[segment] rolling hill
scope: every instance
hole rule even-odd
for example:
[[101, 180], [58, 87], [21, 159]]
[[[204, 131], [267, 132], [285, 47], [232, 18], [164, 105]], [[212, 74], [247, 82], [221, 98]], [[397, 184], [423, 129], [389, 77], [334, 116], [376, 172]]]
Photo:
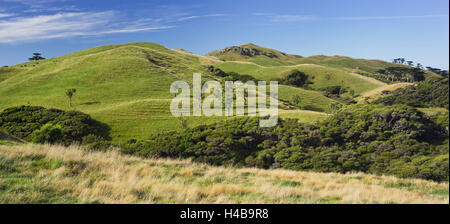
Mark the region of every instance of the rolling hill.
[[359, 70], [367, 72], [374, 72], [380, 69], [393, 66], [405, 66], [387, 62], [380, 60], [354, 59], [354, 58], [343, 56], [332, 56], [318, 55], [306, 57], [288, 54], [272, 49], [261, 47], [251, 43], [243, 45], [229, 47], [209, 53], [208, 56], [213, 56], [224, 61], [231, 61], [250, 62], [258, 65], [265, 66], [295, 65], [304, 64], [313, 64], [336, 68], [346, 69], [347, 71], [354, 70]]
[[[299, 118], [300, 122], [313, 123], [326, 117], [327, 106], [337, 101], [324, 96], [318, 89], [330, 86], [339, 85], [360, 94], [379, 88], [383, 85], [363, 76], [353, 74], [354, 68], [369, 70], [379, 69], [392, 64], [386, 62], [338, 57], [323, 57], [319, 56], [304, 58], [300, 56], [286, 54], [278, 51], [249, 44], [217, 51], [205, 56], [196, 55], [180, 49], [169, 49], [156, 43], [132, 43], [128, 44], [101, 46], [54, 58], [20, 64], [5, 68], [0, 68], [0, 110], [13, 106], [26, 105], [33, 105], [66, 110], [74, 109], [89, 114], [95, 119], [110, 125], [113, 142], [122, 142], [133, 138], [142, 139], [153, 133], [181, 129], [180, 120], [172, 116], [169, 110], [173, 96], [169, 91], [170, 84], [177, 80], [192, 81], [192, 73], [201, 72], [204, 79], [221, 79], [212, 75], [207, 69], [211, 64], [224, 71], [250, 75], [256, 79], [269, 81], [277, 77], [280, 73], [296, 69], [306, 73], [313, 83], [309, 89], [283, 85], [279, 87], [281, 103], [287, 104], [280, 116], [294, 117]], [[188, 125], [192, 127], [201, 124], [209, 124], [226, 118], [220, 117], [188, 117]], [[73, 108], [69, 107], [65, 91], [75, 87], [77, 91], [73, 98]], [[303, 99], [297, 107], [292, 107], [292, 95], [298, 95]]]
[[[34, 62], [25, 63], [0, 70], [1, 81], [0, 86], [0, 110], [15, 105], [36, 105], [67, 110], [72, 109], [78, 110], [89, 114], [96, 119], [105, 122], [112, 127], [112, 135], [114, 140], [144, 137], [151, 133], [179, 128], [179, 121], [173, 118], [169, 110], [170, 102], [173, 96], [169, 91], [171, 83], [181, 79], [191, 81], [193, 72], [202, 72], [206, 73], [198, 58], [169, 49], [157, 44], [147, 43], [136, 43], [132, 44], [103, 46], [78, 52], [60, 57]], [[73, 98], [73, 108], [69, 108], [65, 91], [70, 88], [76, 88], [77, 92]], [[191, 125], [202, 122], [214, 121], [219, 118], [198, 118], [192, 117], [189, 121]]]
[[301, 59], [303, 56], [293, 55], [288, 54], [275, 50], [261, 47], [251, 43], [250, 43], [239, 46], [233, 46], [229, 47], [209, 53], [208, 56], [213, 56], [221, 60], [228, 61], [244, 61], [253, 62], [257, 64], [266, 65], [272, 65], [272, 66], [293, 64], [297, 64], [297, 60]]

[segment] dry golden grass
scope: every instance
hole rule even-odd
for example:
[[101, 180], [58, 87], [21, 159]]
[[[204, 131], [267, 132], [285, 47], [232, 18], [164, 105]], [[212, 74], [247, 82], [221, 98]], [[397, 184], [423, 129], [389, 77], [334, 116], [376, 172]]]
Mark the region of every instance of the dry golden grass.
[[357, 99], [359, 103], [363, 103], [366, 99], [369, 101], [373, 101], [380, 97], [381, 96], [383, 91], [393, 91], [397, 89], [407, 87], [405, 86], [413, 85], [413, 83], [396, 83], [394, 84], [381, 86], [381, 87], [368, 91], [364, 93], [359, 97]]
[[358, 77], [362, 79], [366, 80], [372, 83], [383, 86], [386, 86], [387, 84], [383, 82], [371, 77], [365, 76], [352, 72], [348, 73], [353, 76]]
[[283, 170], [265, 170], [253, 168], [245, 168], [217, 167], [185, 161], [162, 159], [145, 159], [122, 155], [116, 151], [102, 152], [88, 152], [77, 146], [68, 146], [30, 145], [0, 146], [0, 203], [449, 203], [448, 183], [437, 183], [423, 180], [409, 179], [400, 179], [393, 177], [368, 175], [360, 173], [346, 174], [303, 172]]

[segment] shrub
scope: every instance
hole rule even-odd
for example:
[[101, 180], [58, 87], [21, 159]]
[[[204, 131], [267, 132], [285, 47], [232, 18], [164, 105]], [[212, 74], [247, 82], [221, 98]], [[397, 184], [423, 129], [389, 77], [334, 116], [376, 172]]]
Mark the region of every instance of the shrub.
[[61, 126], [56, 124], [48, 123], [44, 125], [41, 128], [34, 131], [29, 138], [32, 142], [37, 143], [48, 143], [53, 144], [62, 141], [63, 137], [63, 131]]
[[324, 93], [324, 95], [328, 97], [337, 96], [337, 97], [342, 94], [348, 91], [340, 86], [330, 86], [321, 89]]
[[[48, 132], [52, 130], [56, 134], [56, 129], [60, 129], [62, 133], [57, 142], [65, 144], [70, 144], [74, 142], [81, 142], [82, 138], [83, 137], [91, 134], [103, 137], [105, 139], [109, 140], [109, 132], [110, 128], [106, 125], [93, 119], [88, 115], [77, 111], [64, 111], [56, 109], [47, 109], [43, 107], [31, 106], [20, 106], [6, 109], [0, 113], [0, 129], [10, 134], [29, 141], [34, 141], [31, 136], [36, 130]], [[40, 139], [37, 135], [41, 132], [37, 132], [33, 137]], [[40, 130], [46, 125], [45, 130]]]
[[293, 70], [285, 72], [279, 74], [279, 80], [280, 84], [289, 85], [299, 87], [303, 87], [309, 85], [307, 84], [312, 84], [312, 83], [309, 79], [308, 75], [298, 70]]

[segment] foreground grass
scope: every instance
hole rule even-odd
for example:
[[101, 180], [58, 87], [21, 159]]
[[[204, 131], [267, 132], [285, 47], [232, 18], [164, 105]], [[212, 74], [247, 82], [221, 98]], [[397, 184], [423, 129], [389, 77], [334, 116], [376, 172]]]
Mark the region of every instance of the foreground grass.
[[144, 159], [122, 155], [115, 151], [105, 152], [87, 152], [76, 146], [67, 147], [42, 145], [16, 145], [12, 146], [0, 145], [0, 203], [449, 203], [449, 183], [438, 183], [421, 180], [400, 179], [391, 177], [367, 175], [359, 173], [347, 174], [300, 172], [282, 170], [240, 169], [225, 167], [213, 167], [188, 161], [160, 159]]

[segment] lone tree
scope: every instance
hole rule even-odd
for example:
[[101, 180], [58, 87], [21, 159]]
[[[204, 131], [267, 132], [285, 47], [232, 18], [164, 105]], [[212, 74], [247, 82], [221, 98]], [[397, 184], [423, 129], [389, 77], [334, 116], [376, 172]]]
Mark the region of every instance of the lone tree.
[[69, 98], [69, 106], [72, 107], [71, 100], [74, 93], [76, 93], [76, 89], [72, 88], [74, 89], [68, 89], [66, 92], [66, 94]]
[[40, 55], [42, 54], [40, 53], [33, 53], [33, 57], [29, 58], [29, 61], [36, 61], [46, 59]]

